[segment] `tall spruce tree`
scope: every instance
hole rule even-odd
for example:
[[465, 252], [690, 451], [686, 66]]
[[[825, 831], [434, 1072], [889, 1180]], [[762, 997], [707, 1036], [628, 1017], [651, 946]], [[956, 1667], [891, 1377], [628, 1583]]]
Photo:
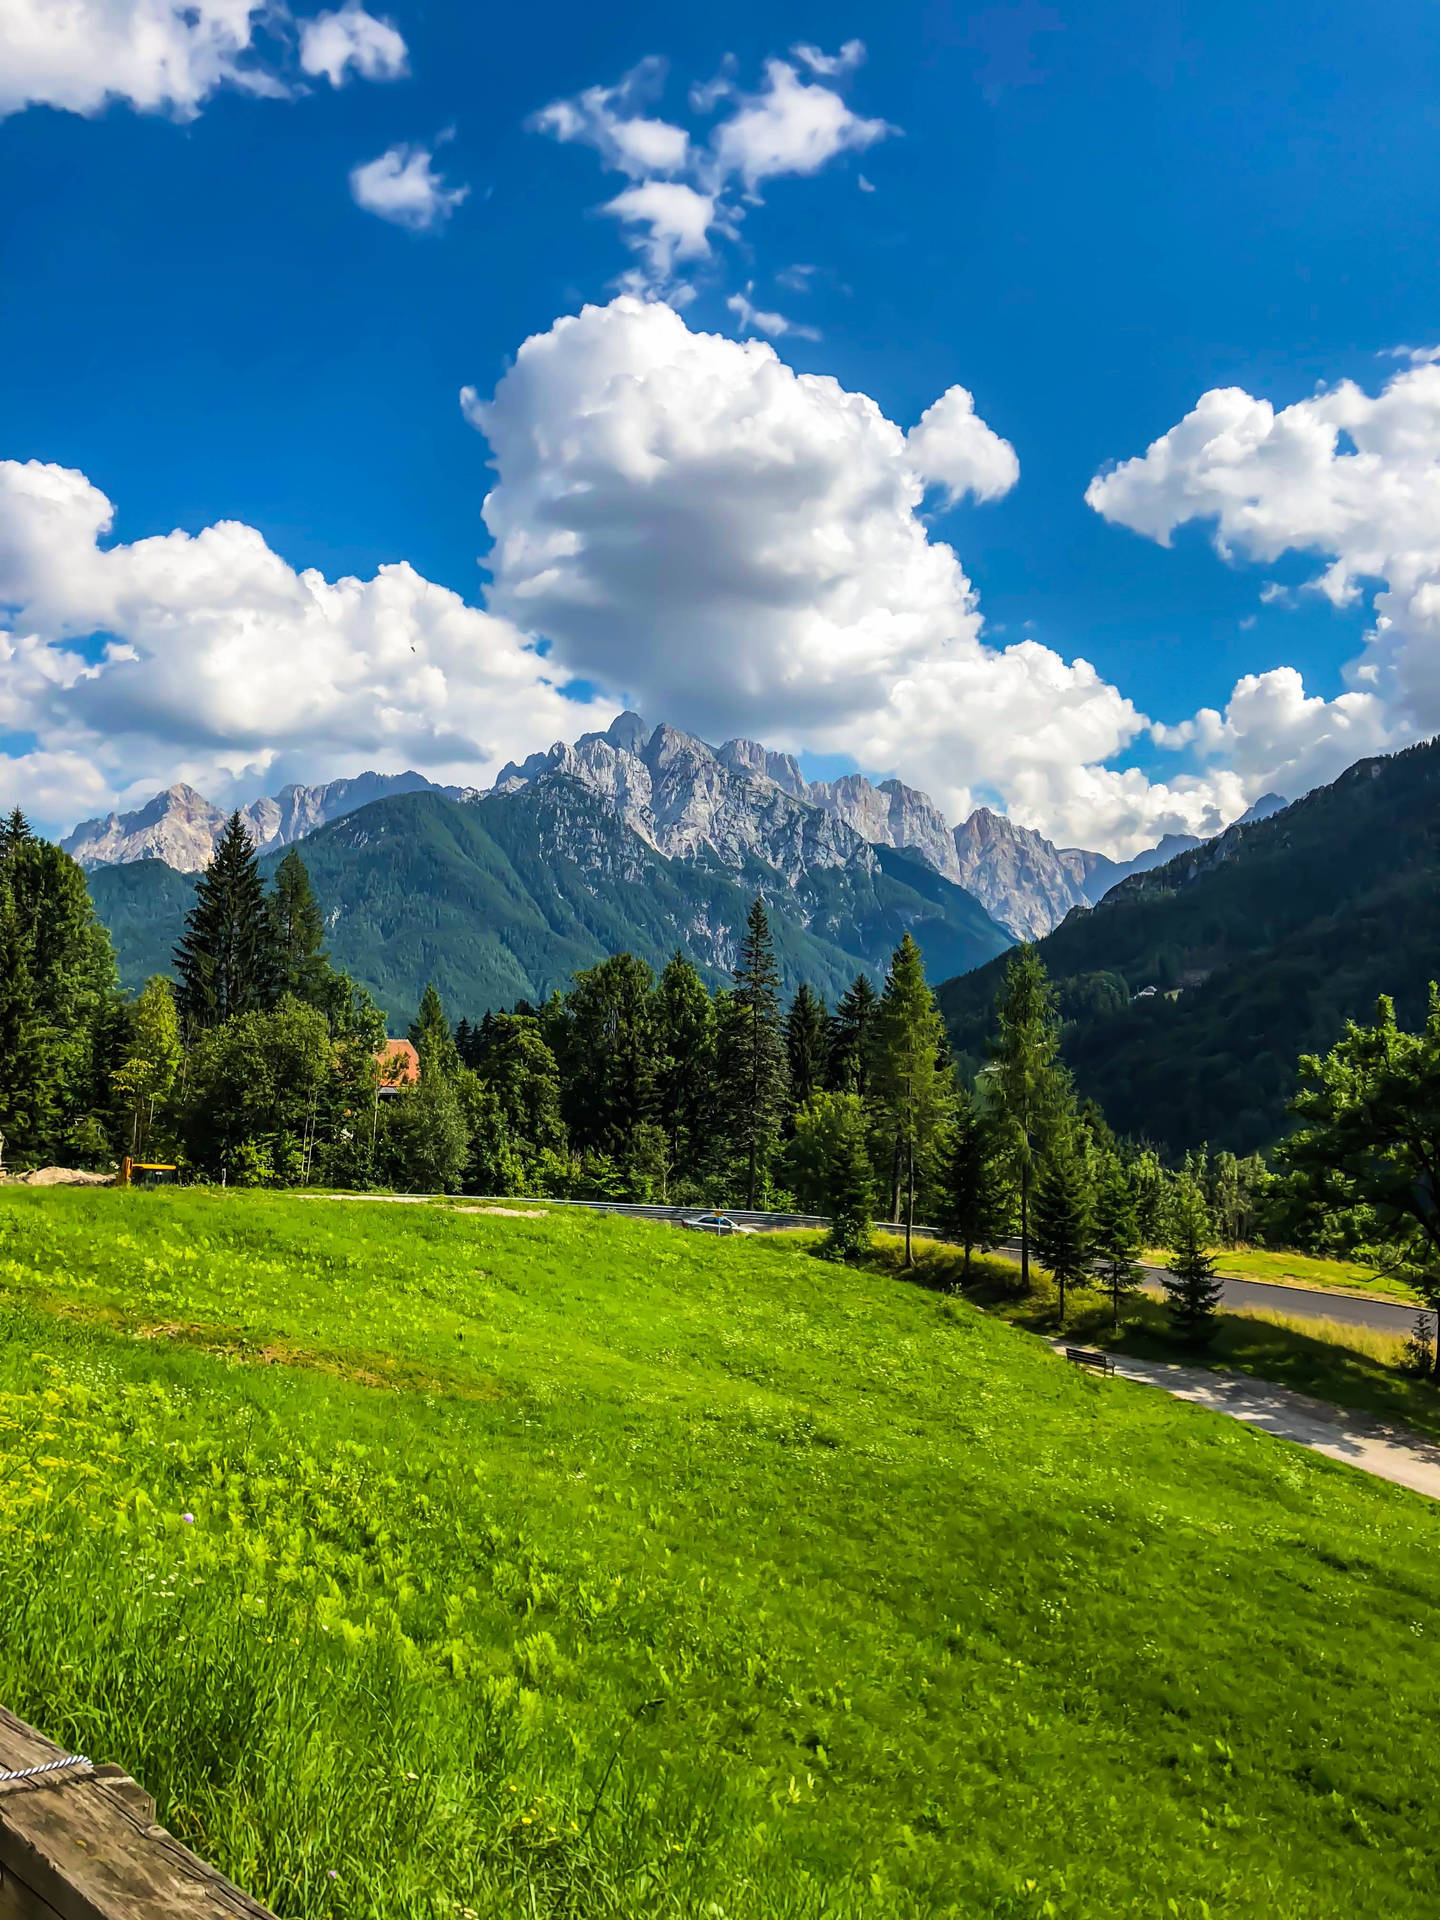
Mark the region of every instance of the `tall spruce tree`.
[[785, 1061], [779, 1014], [779, 976], [763, 899], [757, 897], [750, 911], [734, 977], [735, 985], [724, 1005], [722, 1068], [731, 1142], [744, 1169], [747, 1209], [755, 1209], [774, 1144], [785, 1087]]
[[875, 1093], [883, 1109], [895, 1178], [894, 1199], [904, 1202], [906, 1267], [914, 1265], [912, 1235], [918, 1174], [949, 1115], [952, 1091], [952, 1071], [944, 1024], [926, 980], [921, 950], [907, 931], [892, 957], [876, 1022]]
[[784, 1031], [791, 1101], [797, 1108], [824, 1086], [829, 1021], [824, 1000], [802, 981], [785, 1016]]
[[268, 905], [277, 989], [324, 1009], [328, 996], [326, 989], [335, 976], [323, 951], [324, 920], [310, 883], [308, 872], [297, 849], [291, 846], [276, 869]]
[[1202, 1194], [1192, 1180], [1178, 1179], [1171, 1203], [1168, 1241], [1170, 1252], [1164, 1284], [1167, 1305], [1175, 1331], [1191, 1344], [1202, 1345], [1211, 1335], [1222, 1289], [1209, 1248], [1211, 1224]]
[[1112, 1325], [1119, 1327], [1122, 1299], [1139, 1288], [1144, 1272], [1138, 1260], [1143, 1244], [1140, 1228], [1138, 1203], [1125, 1167], [1116, 1155], [1106, 1162], [1095, 1190], [1094, 1251], [1100, 1277], [1112, 1296]]
[[0, 864], [6, 859], [12, 850], [34, 838], [27, 819], [18, 805], [0, 823]]
[[1036, 950], [1022, 945], [1010, 958], [996, 1005], [997, 1033], [991, 1044], [990, 1086], [1005, 1126], [1019, 1197], [1022, 1285], [1028, 1291], [1032, 1208], [1037, 1158], [1048, 1137], [1071, 1106], [1070, 1080], [1058, 1062], [1059, 1024], [1053, 989]]
[[265, 1010], [275, 1004], [277, 975], [273, 930], [252, 842], [237, 810], [229, 819], [210, 862], [197, 885], [195, 904], [187, 915], [184, 933], [173, 955], [180, 984], [176, 1000], [183, 1027], [192, 1034], [213, 1028], [240, 1014]]
[[855, 1093], [864, 1101], [870, 1095], [879, 997], [869, 977], [860, 972], [841, 997], [831, 1021], [827, 1059], [826, 1087], [830, 1091]]
[[7, 1151], [11, 1159], [28, 1153], [44, 1136], [53, 1117], [51, 1087], [26, 942], [13, 892], [0, 872], [0, 1143], [0, 1164]]
[[982, 1111], [968, 1089], [957, 1090], [946, 1178], [942, 1200], [942, 1222], [963, 1249], [963, 1279], [969, 1283], [973, 1250], [985, 1252], [1005, 1238], [1010, 1230], [1014, 1196], [1004, 1164], [1003, 1146], [991, 1117]]
[[714, 1004], [696, 968], [678, 951], [663, 970], [655, 995], [659, 1067], [659, 1123], [665, 1130], [675, 1179], [683, 1185], [697, 1186], [713, 1161], [716, 1130], [716, 1022]]
[[640, 1184], [642, 1161], [648, 1169], [654, 1151], [653, 1130], [658, 1102], [659, 1049], [654, 974], [645, 961], [627, 951], [576, 974], [555, 1024], [561, 1069], [567, 1083], [566, 1118], [575, 1144], [609, 1156], [620, 1170], [627, 1191]]
[[440, 995], [433, 983], [427, 983], [423, 991], [416, 1017], [409, 1026], [408, 1037], [418, 1054], [421, 1078], [438, 1076], [452, 1081], [460, 1065], [459, 1055]]
[[1092, 1279], [1094, 1258], [1094, 1197], [1087, 1164], [1075, 1128], [1062, 1127], [1051, 1138], [1035, 1186], [1033, 1208], [1033, 1234], [1036, 1253], [1056, 1282], [1059, 1298], [1059, 1322], [1064, 1327], [1067, 1287], [1087, 1284]]

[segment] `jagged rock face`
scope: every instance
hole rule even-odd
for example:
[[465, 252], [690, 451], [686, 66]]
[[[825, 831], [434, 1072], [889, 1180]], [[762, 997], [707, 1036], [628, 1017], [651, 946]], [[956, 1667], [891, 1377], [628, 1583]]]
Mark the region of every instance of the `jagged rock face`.
[[[633, 714], [624, 714], [603, 734], [589, 734], [570, 746], [559, 742], [547, 753], [504, 768], [494, 790], [503, 795], [536, 780], [552, 785], [569, 778], [608, 803], [642, 840], [670, 858], [708, 859], [733, 872], [755, 859], [777, 870], [794, 886], [812, 868], [859, 866], [869, 872], [875, 858], [864, 838], [838, 819], [795, 795], [792, 784], [805, 785], [794, 760], [749, 742], [732, 741], [719, 751], [664, 723], [650, 732]], [[785, 784], [766, 769], [774, 762]]]
[[1021, 827], [987, 808], [979, 808], [953, 832], [961, 884], [977, 898], [991, 916], [1021, 940], [1036, 940], [1057, 926], [1074, 905], [1090, 905], [1090, 877], [1086, 865], [1104, 858], [1073, 849], [1059, 850], [1035, 830]]
[[947, 878], [963, 884], [956, 846], [948, 823], [928, 796], [895, 780], [884, 781], [878, 788], [860, 774], [850, 774], [832, 781], [810, 783], [806, 791], [810, 800], [843, 821], [868, 842], [914, 852]]
[[187, 785], [179, 782], [136, 811], [83, 821], [61, 845], [84, 866], [119, 864], [153, 857], [180, 871], [198, 871], [208, 863], [227, 816]]
[[[180, 872], [201, 871], [208, 863], [229, 815], [186, 785], [176, 784], [135, 812], [82, 822], [61, 844], [84, 867], [120, 864], [154, 857]], [[432, 788], [433, 784], [414, 771], [397, 775], [364, 774], [311, 787], [292, 784], [241, 809], [241, 818], [259, 852], [291, 843], [318, 827], [387, 795]], [[467, 797], [467, 791], [442, 788], [450, 798]]]

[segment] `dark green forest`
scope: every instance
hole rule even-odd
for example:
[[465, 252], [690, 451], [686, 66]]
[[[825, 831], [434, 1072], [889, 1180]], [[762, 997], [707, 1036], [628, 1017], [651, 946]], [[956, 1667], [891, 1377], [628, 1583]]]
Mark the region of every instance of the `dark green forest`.
[[[1428, 982], [1440, 972], [1440, 747], [1433, 741], [1386, 759], [1365, 761], [1281, 813], [1228, 833], [1114, 889], [1094, 910], [1077, 909], [1037, 946], [1064, 1017], [1062, 1052], [1081, 1094], [1099, 1103], [1116, 1132], [1150, 1140], [1175, 1155], [1203, 1140], [1242, 1154], [1271, 1145], [1287, 1131], [1299, 1055], [1332, 1046], [1348, 1018], [1368, 1019], [1380, 993], [1392, 994], [1401, 1023], [1416, 1024], [1424, 1017]], [[958, 1058], [972, 1070], [980, 1063], [1003, 961], [945, 981], [937, 993]]]

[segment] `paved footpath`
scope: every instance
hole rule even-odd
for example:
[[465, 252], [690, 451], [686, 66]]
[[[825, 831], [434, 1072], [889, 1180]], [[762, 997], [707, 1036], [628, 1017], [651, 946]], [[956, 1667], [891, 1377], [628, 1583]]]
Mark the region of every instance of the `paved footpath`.
[[[1354, 1467], [1440, 1500], [1440, 1446], [1397, 1426], [1247, 1376], [1228, 1374], [1112, 1354], [1116, 1376], [1159, 1387], [1179, 1398], [1232, 1417]], [[1063, 1352], [1063, 1343], [1055, 1343], [1057, 1352]]]

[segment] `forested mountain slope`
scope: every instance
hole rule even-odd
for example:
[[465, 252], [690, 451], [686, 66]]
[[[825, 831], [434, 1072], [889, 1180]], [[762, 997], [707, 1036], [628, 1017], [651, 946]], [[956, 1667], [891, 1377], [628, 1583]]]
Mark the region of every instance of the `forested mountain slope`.
[[[1268, 818], [1237, 827], [1151, 872], [1126, 880], [1092, 910], [1077, 909], [1038, 945], [1067, 1017], [1065, 1052], [1082, 1093], [1098, 1099], [1113, 1127], [1180, 1149], [1204, 1139], [1240, 1151], [1266, 1145], [1283, 1132], [1299, 1052], [1329, 1047], [1347, 1017], [1368, 1015], [1378, 993], [1392, 993], [1404, 1021], [1419, 1019], [1428, 981], [1440, 974], [1440, 741], [1391, 757], [1360, 762], [1333, 783]], [[943, 984], [939, 996], [956, 1049], [974, 1065], [981, 1061], [1003, 962]]]
[[[752, 898], [765, 894], [786, 991], [804, 980], [833, 999], [863, 965], [876, 977], [906, 929], [920, 942], [936, 976], [982, 963], [1009, 942], [972, 897], [921, 862], [881, 847], [850, 863], [802, 871], [795, 883], [757, 859], [737, 868], [665, 857], [576, 782], [554, 778], [463, 804], [429, 791], [394, 795], [307, 836], [302, 852], [327, 921], [327, 946], [335, 963], [370, 988], [398, 1031], [432, 979], [455, 1016], [545, 997], [575, 972], [616, 951], [631, 950], [659, 968], [678, 946], [715, 982], [729, 975]], [[115, 938], [123, 978], [131, 985], [168, 968], [193, 883], [155, 860], [93, 870], [90, 879], [98, 911]]]

